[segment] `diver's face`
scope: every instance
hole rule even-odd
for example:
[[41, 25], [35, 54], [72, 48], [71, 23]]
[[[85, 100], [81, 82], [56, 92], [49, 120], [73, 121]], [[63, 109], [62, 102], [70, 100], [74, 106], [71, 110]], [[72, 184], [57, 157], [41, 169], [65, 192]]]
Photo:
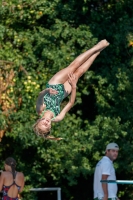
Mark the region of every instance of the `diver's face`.
[[38, 124], [38, 126], [41, 130], [45, 130], [44, 131], [48, 129], [48, 132], [50, 130], [51, 126], [51, 119], [47, 118], [42, 118]]

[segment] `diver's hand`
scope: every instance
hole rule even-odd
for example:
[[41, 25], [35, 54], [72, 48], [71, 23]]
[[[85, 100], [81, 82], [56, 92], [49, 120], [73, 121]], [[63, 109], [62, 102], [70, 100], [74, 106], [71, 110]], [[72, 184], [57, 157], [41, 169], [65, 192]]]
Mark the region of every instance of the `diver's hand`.
[[76, 88], [77, 80], [76, 76], [72, 73], [69, 73], [68, 76], [69, 77], [68, 81], [72, 87], [72, 89]]
[[48, 88], [49, 92], [49, 94], [54, 95], [55, 95], [59, 92], [57, 90], [50, 88]]

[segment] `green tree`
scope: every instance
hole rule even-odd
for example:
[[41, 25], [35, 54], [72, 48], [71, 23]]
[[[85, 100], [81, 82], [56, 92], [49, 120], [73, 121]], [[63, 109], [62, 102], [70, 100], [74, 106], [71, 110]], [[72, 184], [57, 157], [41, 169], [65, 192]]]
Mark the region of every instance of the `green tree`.
[[[29, 188], [34, 187], [61, 186], [63, 199], [72, 200], [88, 200], [92, 199], [92, 194], [93, 174], [96, 163], [104, 153], [105, 147], [108, 142], [114, 141], [118, 143], [120, 147], [120, 154], [118, 160], [115, 164], [118, 178], [121, 179], [132, 179], [132, 151], [133, 147], [132, 140], [132, 116], [133, 110], [132, 103], [133, 99], [132, 94], [133, 86], [132, 82], [133, 78], [132, 71], [133, 61], [132, 57], [133, 51], [133, 32], [132, 24], [133, 20], [132, 13], [133, 6], [131, 1], [117, 1], [113, 0], [107, 1], [84, 0], [76, 1], [75, 0], [67, 1], [56, 0], [52, 1], [39, 1], [34, 0], [24, 1], [11, 0], [13, 1], [2, 1], [0, 13], [0, 75], [0, 122], [1, 128], [0, 132], [1, 142], [0, 157], [2, 161], [11, 154], [17, 161], [19, 170], [24, 172], [26, 179], [26, 185], [23, 194], [24, 199], [42, 199], [41, 194], [30, 193]], [[99, 40], [105, 38], [110, 42], [110, 46], [105, 50], [101, 54], [95, 62], [91, 70], [86, 73], [78, 83], [78, 91], [75, 105], [63, 121], [53, 127], [52, 134], [56, 136], [60, 136], [65, 139], [59, 142], [45, 141], [39, 138], [33, 133], [32, 126], [37, 118], [35, 110], [35, 103], [39, 92], [45, 88], [45, 84], [51, 76], [59, 70], [65, 67], [78, 55], [94, 45]], [[119, 194], [122, 199], [132, 199], [132, 187], [127, 186], [119, 187]], [[50, 194], [49, 198], [53, 199], [53, 194]], [[62, 106], [66, 103], [66, 99]], [[0, 166], [3, 167], [3, 162]]]

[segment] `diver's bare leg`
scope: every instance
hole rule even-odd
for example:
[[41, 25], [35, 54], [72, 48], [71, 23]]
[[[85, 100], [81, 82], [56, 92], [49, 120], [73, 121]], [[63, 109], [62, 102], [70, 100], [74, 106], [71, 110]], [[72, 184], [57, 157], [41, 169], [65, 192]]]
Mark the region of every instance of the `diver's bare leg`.
[[[81, 66], [85, 66], [87, 65], [88, 67], [84, 67], [84, 71], [87, 68], [88, 71], [88, 69], [91, 65], [91, 60], [93, 60], [92, 54], [93, 55], [94, 53], [94, 56], [96, 52], [100, 52], [101, 51], [109, 45], [109, 43], [105, 40], [103, 40], [101, 41], [93, 47], [80, 55], [67, 67], [63, 69], [58, 72], [50, 79], [49, 84], [60, 84], [58, 83], [64, 84], [68, 79], [68, 75], [69, 73], [73, 73], [77, 71]], [[89, 58], [91, 57], [91, 59], [89, 62]], [[95, 55], [94, 58], [95, 60]], [[79, 75], [79, 72], [78, 73]]]
[[[75, 77], [76, 75], [77, 83], [78, 81], [78, 80], [90, 67], [93, 63], [96, 58], [100, 53], [101, 52], [98, 52], [94, 54], [84, 63], [74, 72]], [[69, 95], [71, 92], [71, 88], [72, 90], [71, 86], [67, 80], [64, 84], [65, 90], [66, 92], [65, 97]]]

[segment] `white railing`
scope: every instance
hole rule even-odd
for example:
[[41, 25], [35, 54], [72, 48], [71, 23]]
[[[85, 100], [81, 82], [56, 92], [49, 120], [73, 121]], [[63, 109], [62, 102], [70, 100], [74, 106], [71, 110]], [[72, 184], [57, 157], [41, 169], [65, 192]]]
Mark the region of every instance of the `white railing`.
[[30, 191], [36, 191], [34, 192], [43, 191], [57, 191], [57, 200], [61, 200], [61, 188], [57, 187], [51, 187], [49, 188], [31, 188]]

